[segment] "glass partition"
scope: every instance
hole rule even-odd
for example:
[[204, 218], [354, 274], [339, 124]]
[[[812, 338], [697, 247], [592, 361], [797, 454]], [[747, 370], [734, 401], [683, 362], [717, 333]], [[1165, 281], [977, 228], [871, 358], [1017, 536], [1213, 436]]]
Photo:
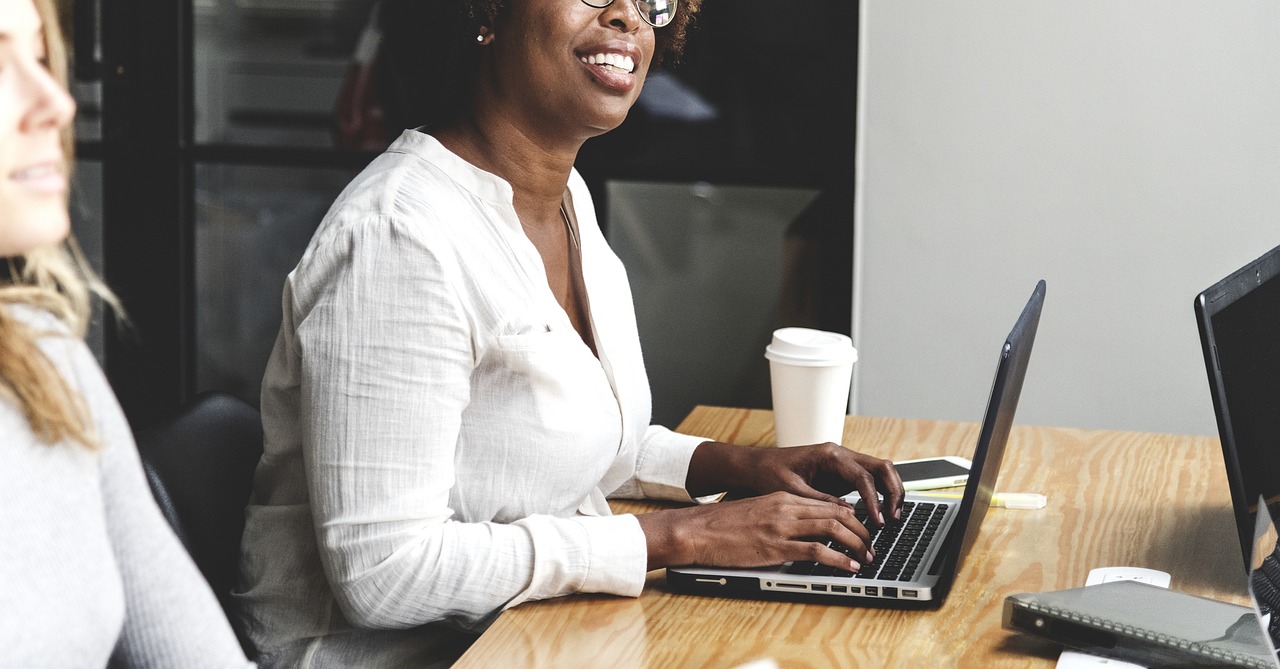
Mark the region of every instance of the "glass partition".
[[768, 368], [762, 355], [773, 331], [787, 321], [801, 296], [795, 294], [794, 265], [787, 262], [789, 252], [802, 242], [792, 225], [819, 194], [813, 189], [609, 181], [607, 188], [610, 244], [627, 267], [653, 400], [654, 421], [674, 427], [697, 404], [727, 406], [770, 407]]

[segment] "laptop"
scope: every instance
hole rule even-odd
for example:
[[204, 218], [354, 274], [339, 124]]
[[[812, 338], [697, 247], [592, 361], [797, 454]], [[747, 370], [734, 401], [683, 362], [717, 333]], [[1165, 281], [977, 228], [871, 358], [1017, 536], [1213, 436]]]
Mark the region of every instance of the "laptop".
[[1280, 246], [1214, 284], [1195, 298], [1195, 308], [1235, 515], [1243, 560], [1249, 568], [1259, 497], [1264, 498], [1273, 518], [1277, 515], [1280, 492]]
[[[667, 582], [677, 590], [706, 595], [799, 600], [833, 604], [901, 606], [940, 606], [973, 544], [991, 500], [1025, 376], [1043, 304], [1046, 282], [1040, 280], [1000, 351], [999, 361], [966, 488], [960, 501], [907, 493], [901, 521], [879, 529], [870, 526], [877, 561], [855, 573], [807, 562], [791, 562], [772, 567], [752, 569], [704, 567], [672, 567], [667, 570]], [[852, 492], [846, 499], [857, 505], [860, 497]], [[858, 514], [865, 524], [865, 510]]]

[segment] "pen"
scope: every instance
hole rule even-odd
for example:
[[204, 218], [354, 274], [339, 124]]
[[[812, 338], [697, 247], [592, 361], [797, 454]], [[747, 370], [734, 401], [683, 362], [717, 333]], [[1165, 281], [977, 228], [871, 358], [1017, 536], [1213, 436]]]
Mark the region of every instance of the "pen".
[[[990, 506], [1017, 509], [1035, 509], [1044, 508], [1047, 503], [1046, 495], [1035, 493], [1002, 493], [998, 492], [993, 494]], [[961, 499], [964, 494], [956, 492], [923, 492], [918, 494], [951, 499]]]

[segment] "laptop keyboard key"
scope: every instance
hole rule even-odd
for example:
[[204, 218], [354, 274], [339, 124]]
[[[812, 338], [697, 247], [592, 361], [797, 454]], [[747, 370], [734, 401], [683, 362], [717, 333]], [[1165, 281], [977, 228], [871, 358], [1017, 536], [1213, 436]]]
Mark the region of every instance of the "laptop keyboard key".
[[[893, 522], [883, 527], [868, 527], [872, 534], [872, 547], [877, 556], [877, 560], [855, 572], [830, 567], [810, 561], [793, 562], [786, 570], [789, 574], [829, 576], [867, 580], [872, 579], [894, 580], [902, 582], [910, 582], [918, 570], [930, 542], [941, 523], [947, 507], [942, 504], [905, 502], [903, 509], [904, 520]], [[848, 556], [853, 557], [853, 549], [834, 542], [827, 542], [828, 546]], [[859, 502], [860, 519], [865, 519], [865, 508]]]
[[796, 575], [811, 575], [816, 564], [816, 562], [800, 561], [793, 562], [787, 569], [785, 573]]
[[816, 564], [812, 572], [812, 575], [819, 576], [831, 576], [835, 575], [837, 568], [822, 564]]

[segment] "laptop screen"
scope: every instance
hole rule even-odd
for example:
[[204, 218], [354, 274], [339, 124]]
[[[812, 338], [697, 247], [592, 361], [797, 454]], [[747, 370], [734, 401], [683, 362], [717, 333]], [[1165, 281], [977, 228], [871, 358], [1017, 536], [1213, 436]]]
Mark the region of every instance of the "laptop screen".
[[1257, 499], [1261, 496], [1274, 508], [1280, 501], [1280, 246], [1231, 275], [1200, 295], [1196, 302], [1210, 383], [1214, 392], [1214, 400], [1243, 553], [1247, 557], [1251, 552]]
[[961, 543], [949, 538], [943, 557], [942, 575], [938, 587], [941, 593], [948, 592], [954, 574], [958, 572], [975, 541], [990, 504], [1017, 408], [1040, 318], [1046, 291], [1045, 281], [1038, 283], [1003, 346], [977, 445], [973, 457], [972, 476], [968, 479], [956, 523], [965, 522]]

